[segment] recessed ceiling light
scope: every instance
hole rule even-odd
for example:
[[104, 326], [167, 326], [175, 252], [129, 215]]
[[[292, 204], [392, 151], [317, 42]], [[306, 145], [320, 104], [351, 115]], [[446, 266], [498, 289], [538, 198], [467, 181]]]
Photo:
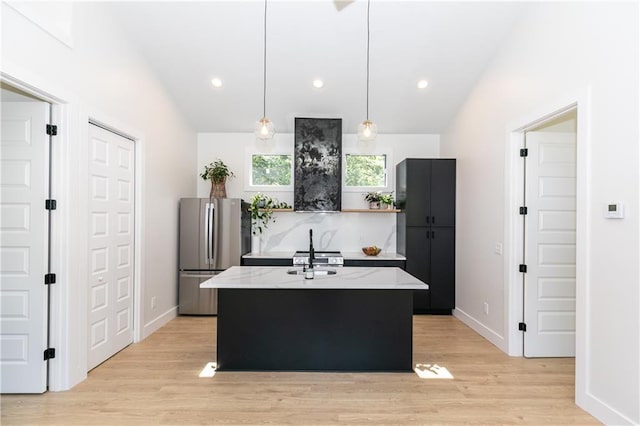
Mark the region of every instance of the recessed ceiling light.
[[420, 89], [425, 89], [428, 85], [428, 81], [426, 80], [419, 80], [417, 84], [417, 87]]
[[324, 83], [323, 81], [319, 79], [315, 79], [312, 84], [313, 84], [314, 87], [319, 89], [323, 87]]
[[216, 77], [211, 80], [212, 85], [217, 88], [223, 87], [222, 86], [222, 81], [221, 79]]

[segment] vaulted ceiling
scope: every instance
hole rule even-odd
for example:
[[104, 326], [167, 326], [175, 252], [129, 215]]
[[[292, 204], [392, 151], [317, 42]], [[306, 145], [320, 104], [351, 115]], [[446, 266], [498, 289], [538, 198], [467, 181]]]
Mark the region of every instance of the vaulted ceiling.
[[[443, 131], [521, 15], [531, 6], [517, 2], [450, 2], [372, 0], [370, 8], [370, 118], [376, 122], [380, 133], [439, 133]], [[177, 2], [114, 2], [109, 5], [131, 43], [137, 48], [165, 86], [177, 106], [198, 132], [251, 132], [255, 121], [262, 117], [263, 97], [263, 43], [264, 1], [233, 1]], [[293, 117], [342, 117], [344, 133], [353, 133], [366, 114], [366, 83], [367, 1], [361, 0], [336, 4], [330, 0], [269, 0], [267, 16], [267, 84], [266, 113], [281, 134], [293, 132]], [[415, 85], [422, 79], [428, 80], [429, 86], [421, 91]], [[324, 87], [316, 89], [311, 82], [317, 78], [324, 80]], [[212, 87], [212, 77], [221, 78], [223, 85], [219, 88]]]

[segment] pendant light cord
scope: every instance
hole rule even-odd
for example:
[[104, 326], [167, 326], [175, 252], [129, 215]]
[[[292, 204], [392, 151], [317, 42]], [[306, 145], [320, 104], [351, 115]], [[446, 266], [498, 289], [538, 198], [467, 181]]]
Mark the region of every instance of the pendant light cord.
[[369, 82], [370, 78], [369, 73], [370, 64], [369, 66], [370, 58], [370, 27], [369, 29], [370, 23], [370, 0], [368, 0], [367, 5], [367, 75], [367, 79], [366, 102], [366, 119], [368, 122], [369, 118]]
[[267, 47], [267, 0], [264, 0], [264, 39], [263, 62], [263, 120], [266, 116], [266, 83], [267, 67], [266, 69], [267, 63], [267, 53], [266, 55]]

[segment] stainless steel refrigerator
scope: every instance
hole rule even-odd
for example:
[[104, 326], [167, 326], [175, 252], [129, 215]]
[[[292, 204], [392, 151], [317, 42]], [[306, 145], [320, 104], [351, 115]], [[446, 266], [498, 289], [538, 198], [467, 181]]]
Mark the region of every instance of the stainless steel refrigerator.
[[180, 202], [179, 219], [179, 314], [200, 315], [217, 315], [217, 289], [200, 289], [199, 284], [232, 266], [240, 266], [242, 256], [251, 250], [251, 220], [249, 210], [249, 204], [240, 199], [182, 198]]

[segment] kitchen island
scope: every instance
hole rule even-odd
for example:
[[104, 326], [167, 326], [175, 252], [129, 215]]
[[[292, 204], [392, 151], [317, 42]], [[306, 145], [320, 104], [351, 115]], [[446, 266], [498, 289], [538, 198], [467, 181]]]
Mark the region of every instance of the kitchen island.
[[[427, 290], [429, 286], [399, 268], [347, 267], [335, 268], [336, 275], [316, 275], [314, 279], [306, 280], [303, 275], [289, 275], [290, 267], [233, 267], [202, 283], [201, 288], [218, 288], [217, 349], [217, 370], [312, 371], [412, 371], [412, 315], [414, 290]], [[317, 268], [319, 274], [327, 268]]]

